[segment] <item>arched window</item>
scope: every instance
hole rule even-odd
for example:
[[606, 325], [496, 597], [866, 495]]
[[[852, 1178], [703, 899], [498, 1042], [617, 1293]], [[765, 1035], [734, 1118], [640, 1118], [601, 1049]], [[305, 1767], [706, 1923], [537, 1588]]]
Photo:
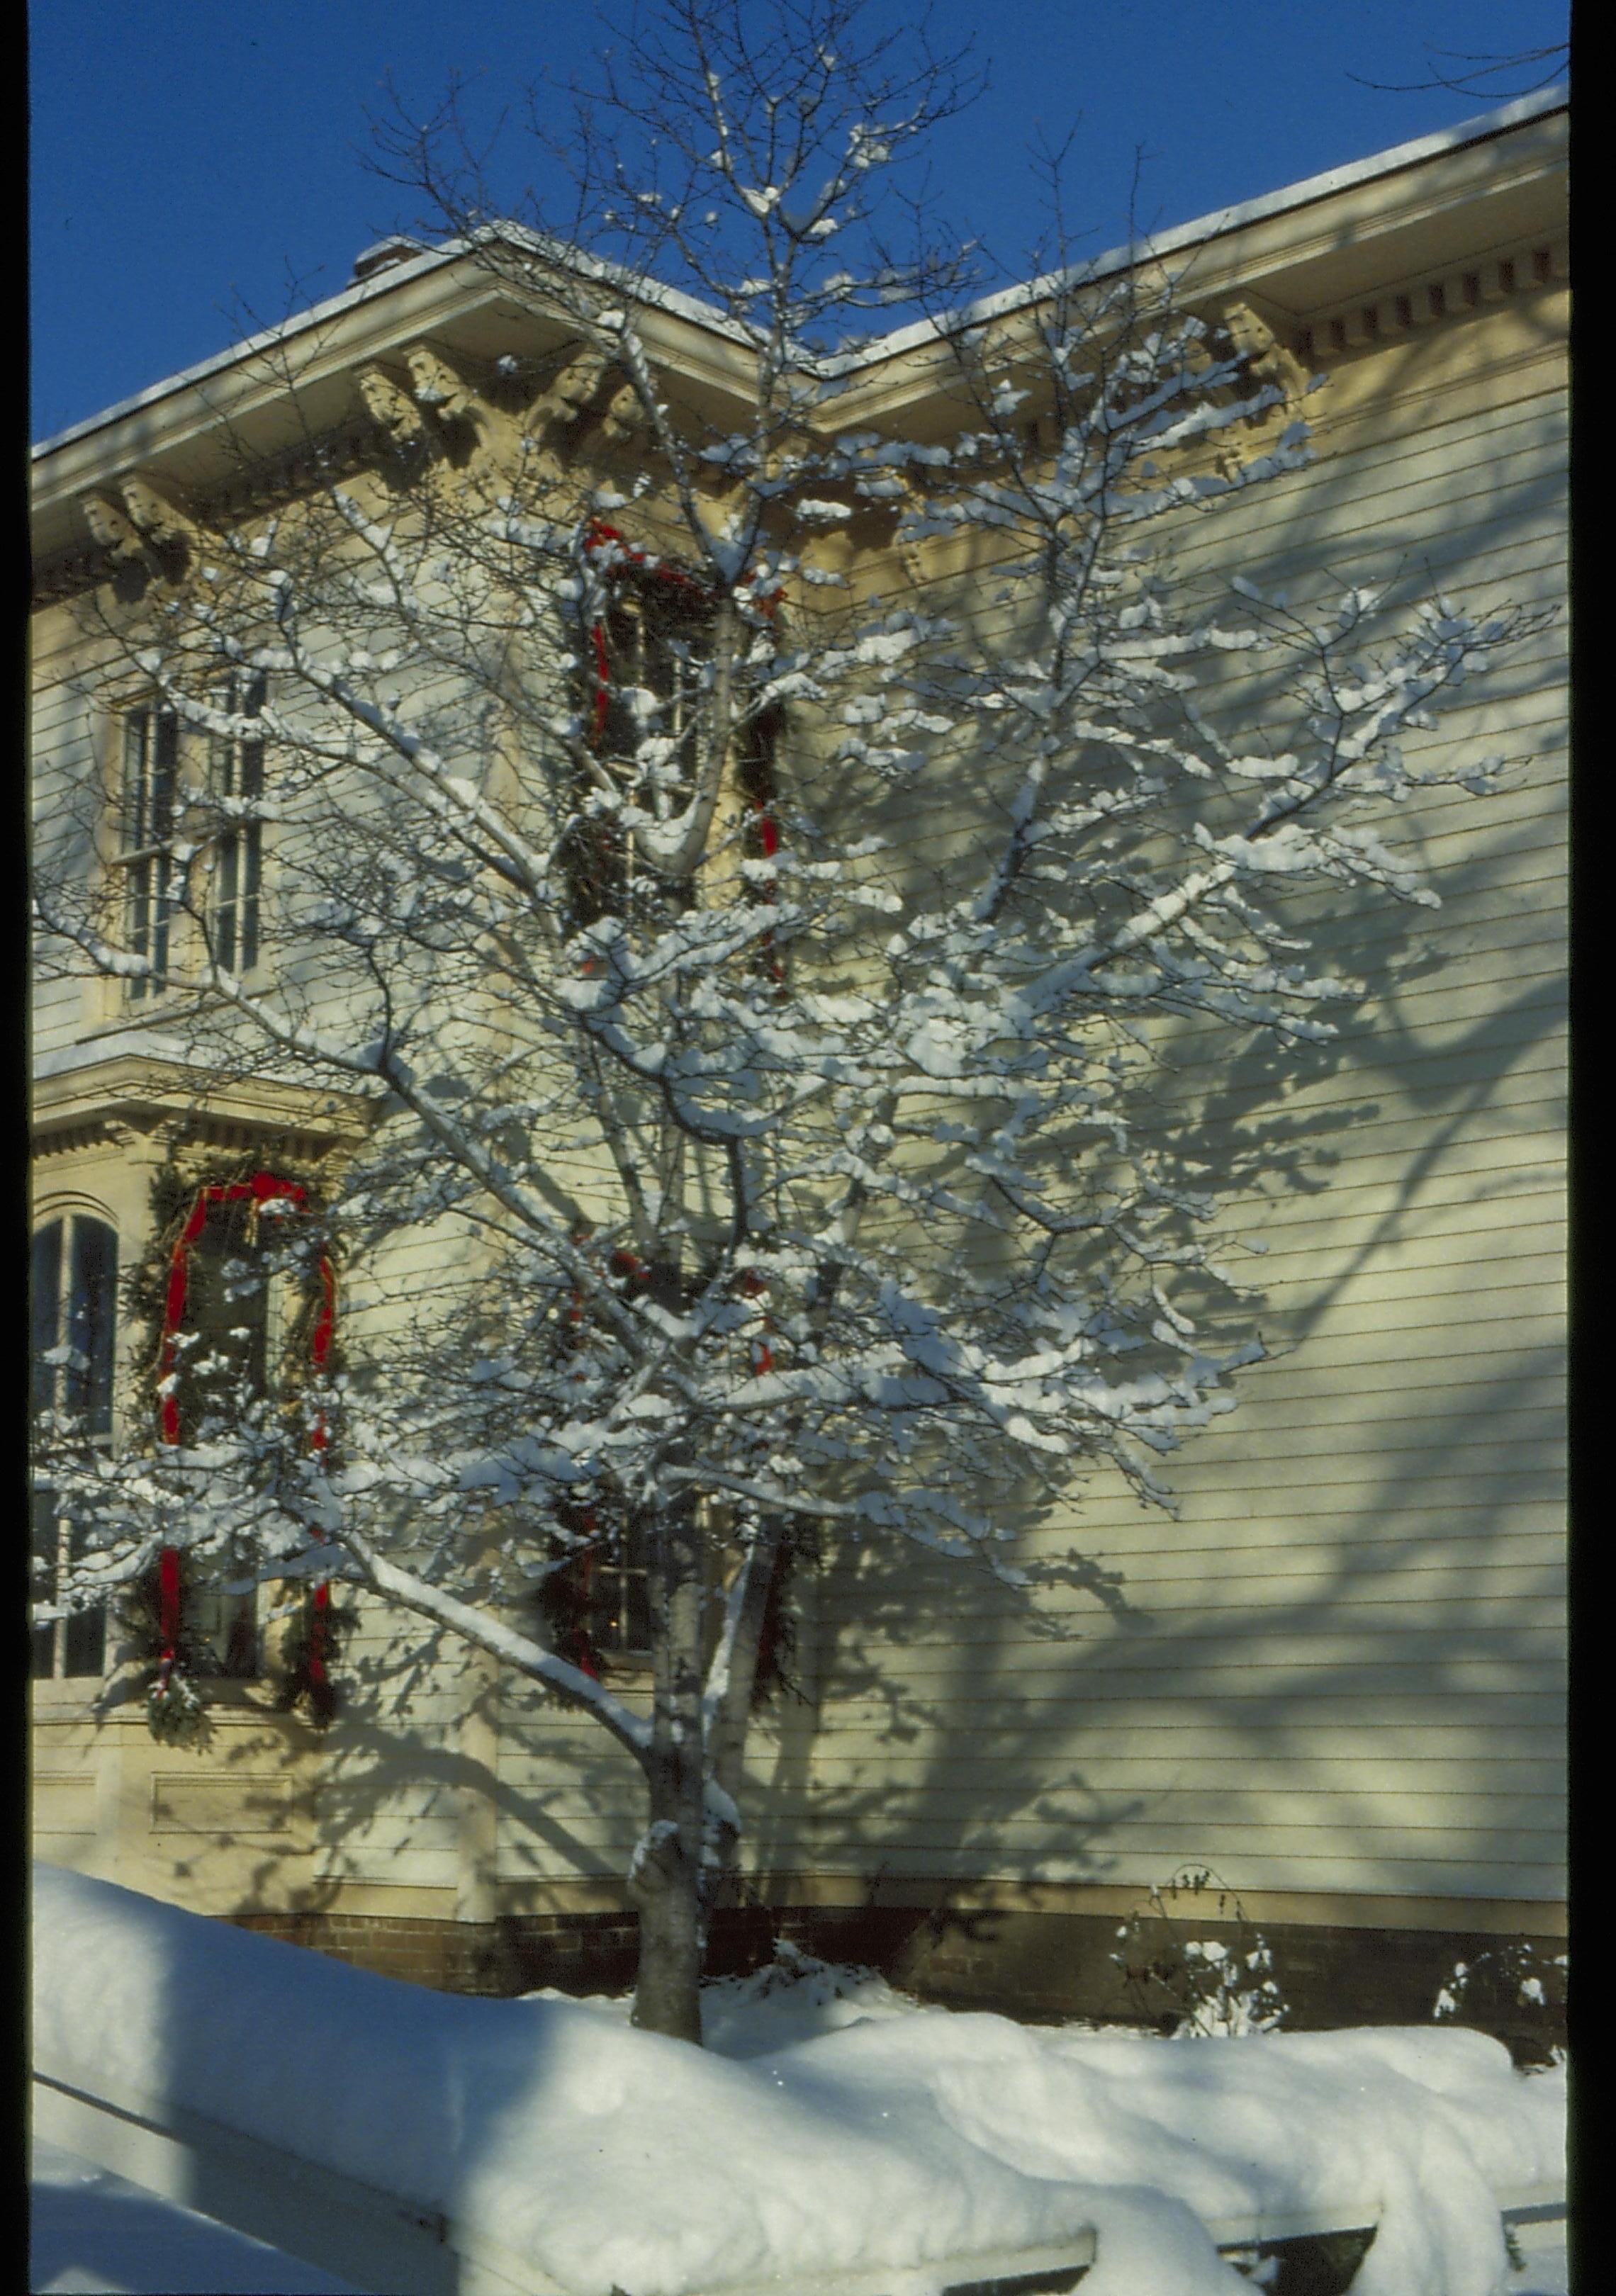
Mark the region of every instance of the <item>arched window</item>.
[[[68, 1420], [78, 1438], [96, 1446], [111, 1439], [117, 1321], [118, 1238], [111, 1225], [88, 1214], [75, 1212], [55, 1218], [38, 1228], [33, 1239], [31, 1269], [32, 1398], [35, 1411]], [[33, 1494], [31, 1528], [34, 1598], [40, 1613], [33, 1630], [32, 1670], [37, 1678], [98, 1677], [104, 1672], [106, 1636], [104, 1608], [66, 1614], [56, 1610], [74, 1554], [72, 1529], [56, 1506], [48, 1474], [40, 1474]]]

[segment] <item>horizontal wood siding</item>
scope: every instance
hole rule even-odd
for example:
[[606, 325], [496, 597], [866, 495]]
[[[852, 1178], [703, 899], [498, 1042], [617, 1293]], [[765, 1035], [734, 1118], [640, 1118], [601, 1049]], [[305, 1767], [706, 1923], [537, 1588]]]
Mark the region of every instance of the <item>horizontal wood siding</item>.
[[[1199, 1859], [1239, 1890], [1467, 1899], [1553, 1900], [1563, 1876], [1563, 1557], [1564, 631], [1550, 624], [1409, 748], [1464, 739], [1497, 747], [1512, 767], [1495, 800], [1438, 796], [1393, 820], [1390, 841], [1419, 851], [1444, 906], [1337, 916], [1322, 946], [1367, 992], [1324, 1054], [1301, 1056], [1278, 1088], [1208, 1030], [1182, 1029], [1162, 1132], [1188, 1128], [1202, 1161], [1251, 1176], [1229, 1230], [1265, 1248], [1237, 1264], [1271, 1358], [1239, 1377], [1239, 1408], [1167, 1462], [1177, 1520], [1143, 1509], [1111, 1474], [1093, 1476], [1031, 1524], [1021, 1495], [1004, 1494], [1015, 1559], [1057, 1573], [1036, 1598], [875, 1551], [836, 1556], [819, 1584], [819, 1722], [811, 1767], [812, 1866], [863, 1878], [1147, 1883]], [[1358, 361], [1315, 401], [1316, 465], [1195, 523], [1182, 539], [1182, 570], [1209, 586], [1233, 568], [1300, 603], [1400, 571], [1399, 595], [1442, 585], [1468, 601], [1556, 603], [1564, 578], [1563, 372], [1512, 315], [1447, 339]]]

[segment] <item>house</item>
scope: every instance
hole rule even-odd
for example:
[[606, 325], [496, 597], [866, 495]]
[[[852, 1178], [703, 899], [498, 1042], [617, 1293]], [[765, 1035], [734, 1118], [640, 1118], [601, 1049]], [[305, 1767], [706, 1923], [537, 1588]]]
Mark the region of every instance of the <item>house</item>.
[[[748, 1890], [787, 1933], [885, 1964], [939, 1997], [1047, 2013], [1116, 2013], [1113, 1938], [1151, 1884], [1205, 1866], [1271, 1941], [1308, 2015], [1422, 2017], [1452, 1964], [1522, 1939], [1552, 1955], [1562, 1934], [1564, 627], [1546, 620], [1442, 727], [1443, 740], [1486, 734], [1512, 768], [1488, 806], [1420, 816], [1445, 903], [1417, 936], [1376, 919], [1344, 953], [1371, 986], [1370, 1016], [1276, 1095], [1257, 1064], [1214, 1078], [1220, 1152], [1250, 1171], [1269, 1358], [1243, 1376], [1241, 1407], [1180, 1455], [1172, 1521], [1098, 1476], [1059, 1529], [1087, 1559], [1060, 1638], [1026, 1610], [979, 1608], [851, 1550], [830, 1552], [804, 1593], [800, 1685], [756, 1727]], [[349, 1694], [328, 1734], [274, 1704], [251, 1607], [221, 1587], [193, 1621], [224, 1668], [200, 1747], [152, 1738], [115, 1623], [48, 1618], [35, 1635], [34, 1814], [38, 1854], [393, 1972], [478, 1990], [627, 1975], [633, 1933], [621, 1878], [641, 1820], [628, 1769], [583, 1722], [513, 1700], [496, 1660], [445, 1652], [404, 1665], [388, 1620], [366, 1611], [345, 1654]], [[1539, 97], [1170, 234], [1156, 252], [1187, 265], [1188, 292], [1292, 380], [1317, 373], [1313, 462], [1197, 530], [1202, 563], [1301, 584], [1325, 570], [1553, 606], [1564, 562], [1565, 109]], [[127, 930], [154, 963], [175, 931], [159, 832], [181, 736], [139, 687], [108, 688], [94, 621], [183, 539], [183, 504], [291, 484], [311, 441], [339, 441], [357, 469], [457, 392], [495, 405], [501, 364], [545, 357], [554, 316], [462, 250], [371, 250], [348, 290], [279, 332], [182, 374], [37, 449], [36, 768], [46, 804], [116, 781], [124, 806], [99, 852], [127, 889]], [[94, 1439], [111, 1443], [152, 1370], [119, 1282], [151, 1255], [159, 1186], [185, 1230], [184, 1298], [225, 1331], [231, 1220], [269, 1200], [289, 1205], [364, 1133], [364, 1104], [203, 1060], [146, 980], [41, 979], [36, 1017], [35, 1328], [46, 1402], [72, 1382]], [[234, 963], [252, 964], [272, 855], [253, 809], [265, 768], [248, 685], [229, 697], [218, 770], [238, 806], [217, 859], [217, 927]], [[925, 331], [906, 330], [849, 361], [836, 421], [849, 428], [927, 403]], [[721, 396], [728, 347], [710, 313], [668, 297], [653, 316], [660, 357]], [[636, 1590], [631, 1564], [591, 1597], [595, 1634], [631, 1661]], [[62, 1535], [45, 1508], [36, 1538], [46, 1603]], [[614, 648], [651, 647], [642, 609], [625, 593]], [[621, 423], [588, 377], [564, 406]], [[872, 578], [912, 586], [917, 569], [890, 547]]]

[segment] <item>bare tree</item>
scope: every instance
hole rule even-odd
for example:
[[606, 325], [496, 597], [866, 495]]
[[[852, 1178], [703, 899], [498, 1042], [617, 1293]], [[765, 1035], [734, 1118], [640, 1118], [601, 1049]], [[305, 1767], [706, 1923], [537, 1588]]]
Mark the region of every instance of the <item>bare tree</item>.
[[[964, 95], [960, 61], [863, 31], [857, 0], [667, 0], [638, 20], [576, 128], [589, 254], [533, 225], [490, 224], [443, 152], [455, 117], [390, 135], [388, 162], [440, 203], [463, 249], [551, 317], [554, 355], [470, 377], [427, 346], [358, 377], [377, 449], [356, 463], [316, 437], [275, 504], [235, 501], [126, 537], [137, 578], [94, 596], [97, 642], [171, 743], [135, 872], [87, 866], [111, 819], [104, 790], [68, 789], [40, 832], [45, 964], [158, 996], [199, 1059], [365, 1102], [372, 1133], [307, 1219], [280, 1215], [232, 1277], [243, 1299], [277, 1270], [312, 1296], [322, 1259], [343, 1270], [347, 1357], [315, 1360], [272, 1402], [230, 1357], [168, 1332], [153, 1367], [185, 1406], [115, 1456], [57, 1437], [51, 1486], [83, 1531], [69, 1599], [90, 1603], [182, 1550], [193, 1567], [352, 1581], [597, 1719], [644, 1772], [648, 1817], [628, 1877], [642, 1923], [637, 2021], [695, 2041], [707, 1919], [733, 1867], [760, 1640], [788, 1559], [816, 1540], [897, 1539], [1023, 1582], [1009, 1548], [1085, 1460], [1110, 1462], [1154, 1501], [1157, 1457], [1232, 1402], [1226, 1374], [1260, 1343], [1202, 1340], [1192, 1310], [1218, 1290], [1218, 1185], [1136, 1120], [1158, 1094], [1163, 1032], [1180, 1021], [1304, 1047], [1348, 987], [1308, 951], [1295, 896], [1344, 885], [1366, 900], [1431, 898], [1375, 819], [1433, 779], [1486, 787], [1485, 766], [1406, 761], [1398, 737], [1520, 627], [1432, 603], [1388, 635], [1361, 588], [1323, 619], [1238, 592], [1211, 608], [1177, 589], [1153, 541], [1302, 461], [1273, 343], [1181, 309], [1171, 281], [1054, 276], [1024, 296], [946, 318], [958, 256], [886, 243], [879, 190]], [[833, 348], [851, 316], [927, 304], [918, 423], [849, 432], [838, 414], [861, 356]], [[589, 1592], [609, 1580], [655, 1659], [649, 1719], [590, 1660]], [[252, 898], [253, 963], [220, 869], [260, 821], [276, 842]], [[860, 570], [904, 553], [915, 574], [967, 543], [971, 578], [883, 598]], [[521, 1620], [536, 1588], [551, 1594], [549, 1635]], [[714, 349], [703, 376], [677, 348], [693, 334]], [[217, 769], [251, 750], [260, 780]]]

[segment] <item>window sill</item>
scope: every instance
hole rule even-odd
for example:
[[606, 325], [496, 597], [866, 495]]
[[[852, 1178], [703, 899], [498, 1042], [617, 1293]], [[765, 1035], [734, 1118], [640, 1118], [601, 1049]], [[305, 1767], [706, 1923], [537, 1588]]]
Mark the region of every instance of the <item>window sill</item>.
[[[31, 1678], [29, 1685], [30, 1705], [36, 1719], [102, 1722], [122, 1718], [144, 1718], [144, 1688], [135, 1678], [115, 1673], [106, 1677]], [[204, 1686], [205, 1702], [209, 1711], [252, 1714], [266, 1718], [285, 1714], [275, 1703], [275, 1686], [268, 1678], [209, 1678]]]
[[603, 1684], [607, 1689], [619, 1688], [628, 1690], [649, 1689], [652, 1684], [655, 1660], [650, 1652], [641, 1653], [600, 1653], [598, 1660]]
[[34, 1713], [52, 1718], [102, 1718], [109, 1709], [105, 1678], [98, 1677], [30, 1677], [29, 1702]]

